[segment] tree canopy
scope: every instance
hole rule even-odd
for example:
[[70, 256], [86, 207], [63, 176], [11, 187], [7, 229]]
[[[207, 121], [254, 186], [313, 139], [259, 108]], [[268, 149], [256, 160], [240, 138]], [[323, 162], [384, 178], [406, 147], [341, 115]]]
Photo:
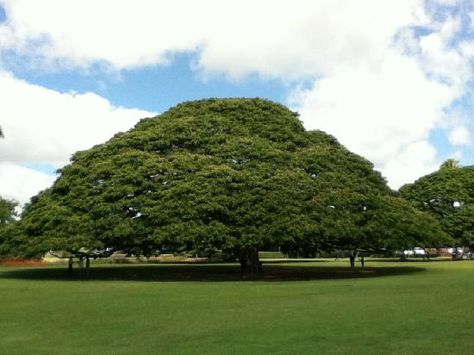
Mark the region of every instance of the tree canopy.
[[[81, 248], [96, 249], [113, 248], [146, 255], [157, 251], [193, 251], [206, 254], [222, 251], [238, 256], [243, 268], [256, 269], [259, 249], [279, 247], [286, 251], [301, 249], [307, 251], [342, 249], [387, 249], [435, 243], [437, 223], [399, 198], [388, 188], [384, 179], [367, 160], [349, 151], [333, 137], [321, 131], [306, 131], [295, 113], [281, 105], [260, 99], [210, 99], [183, 103], [156, 117], [143, 119], [130, 131], [118, 134], [106, 143], [75, 154], [68, 165], [64, 167], [54, 185], [33, 198], [24, 211], [20, 231], [11, 239], [18, 251], [29, 254], [58, 249], [74, 252]], [[433, 233], [427, 236], [420, 223]]]
[[421, 178], [412, 184], [407, 184], [400, 189], [400, 192], [403, 197], [413, 202], [418, 209], [428, 212], [439, 220], [445, 232], [449, 234], [458, 246], [467, 246], [474, 247], [474, 166], [470, 166], [460, 167], [455, 160], [450, 159], [441, 165], [440, 170]]

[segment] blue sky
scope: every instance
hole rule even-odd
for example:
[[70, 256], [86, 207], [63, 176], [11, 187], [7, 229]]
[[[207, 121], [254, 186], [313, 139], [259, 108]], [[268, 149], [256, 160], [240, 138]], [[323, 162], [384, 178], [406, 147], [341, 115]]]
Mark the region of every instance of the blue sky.
[[288, 86], [278, 79], [262, 79], [255, 75], [238, 81], [230, 81], [221, 76], [210, 79], [203, 79], [192, 67], [195, 60], [194, 56], [189, 54], [181, 54], [173, 57], [172, 62], [165, 66], [156, 66], [110, 74], [99, 69], [93, 69], [87, 72], [81, 71], [42, 72], [23, 70], [13, 70], [16, 76], [29, 82], [62, 92], [74, 91], [78, 93], [93, 91], [108, 99], [114, 106], [137, 107], [154, 112], [161, 112], [183, 101], [199, 99], [205, 97], [265, 97], [275, 101], [285, 102]]
[[351, 150], [371, 160], [394, 188], [435, 170], [443, 160], [454, 157], [466, 166], [474, 163], [473, 137], [474, 133], [473, 111], [474, 7], [470, 1], [438, 0], [403, 0], [388, 3], [377, 0], [349, 0], [339, 3], [330, 0], [268, 1], [215, 2], [204, 0], [198, 4], [185, 0], [167, 2], [142, 0], [114, 2], [35, 0], [0, 0], [0, 124], [6, 136], [0, 149], [0, 195], [24, 202], [54, 181], [56, 169], [67, 163], [71, 153], [104, 142], [116, 132], [129, 129], [141, 118], [159, 113], [183, 101], [212, 97], [262, 97], [280, 102], [299, 112], [307, 129], [322, 129], [332, 134]]

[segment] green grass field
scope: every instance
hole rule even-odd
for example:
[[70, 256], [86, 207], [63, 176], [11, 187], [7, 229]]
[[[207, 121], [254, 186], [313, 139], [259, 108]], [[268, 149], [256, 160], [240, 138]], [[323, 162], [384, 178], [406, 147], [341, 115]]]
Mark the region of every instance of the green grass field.
[[352, 274], [347, 270], [347, 263], [328, 261], [287, 264], [265, 264], [265, 276], [261, 280], [243, 279], [236, 265], [95, 265], [91, 271], [91, 278], [85, 281], [79, 273], [72, 279], [67, 279], [65, 267], [30, 268], [0, 267], [0, 354], [277, 354], [474, 354], [474, 316], [471, 312], [474, 298], [474, 262], [420, 261], [404, 263], [372, 260], [367, 262], [365, 271]]

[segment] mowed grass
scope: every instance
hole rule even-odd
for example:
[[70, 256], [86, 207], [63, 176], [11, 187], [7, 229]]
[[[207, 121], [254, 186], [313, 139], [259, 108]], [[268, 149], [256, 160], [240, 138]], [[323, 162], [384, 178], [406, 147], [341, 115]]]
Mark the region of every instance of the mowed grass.
[[288, 354], [474, 354], [474, 317], [471, 311], [474, 299], [474, 261], [453, 262], [447, 261], [412, 262], [368, 261], [366, 271], [353, 274], [348, 271], [347, 262], [322, 261], [295, 264], [264, 264], [265, 274], [262, 279], [242, 278], [237, 265], [161, 265], [93, 266], [89, 281], [78, 273], [71, 279], [66, 278], [66, 267], [30, 268], [14, 268], [0, 267], [0, 354]]

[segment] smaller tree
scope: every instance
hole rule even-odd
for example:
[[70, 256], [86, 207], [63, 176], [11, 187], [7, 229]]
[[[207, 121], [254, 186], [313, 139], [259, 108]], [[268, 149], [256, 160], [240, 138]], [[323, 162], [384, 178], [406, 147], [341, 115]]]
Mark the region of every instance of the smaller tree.
[[412, 184], [407, 184], [400, 188], [400, 194], [405, 198], [413, 203], [416, 208], [429, 213], [438, 220], [445, 232], [449, 234], [453, 239], [452, 245], [465, 248], [474, 248], [474, 166], [470, 166], [460, 167], [455, 160], [449, 159], [443, 163], [438, 171], [420, 178]]
[[15, 210], [18, 205], [19, 204], [15, 201], [11, 200], [7, 200], [0, 197], [0, 226], [4, 226], [14, 221], [17, 216], [16, 210]]
[[315, 201], [315, 212], [321, 216], [321, 231], [327, 244], [326, 249], [330, 250], [339, 249], [345, 250], [349, 255], [352, 269], [355, 265], [355, 259], [360, 252], [371, 253], [388, 253], [417, 246], [428, 247], [436, 247], [446, 242], [449, 238], [442, 230], [438, 222], [429, 215], [413, 208], [410, 203], [396, 196], [388, 194], [384, 195], [372, 192], [358, 193], [348, 190], [340, 190], [334, 191]]
[[452, 159], [448, 159], [442, 163], [440, 167], [440, 169], [455, 169], [460, 168], [460, 165], [458, 160]]
[[12, 249], [12, 245], [6, 245], [6, 241], [12, 239], [12, 233], [16, 232], [14, 225], [17, 217], [16, 208], [18, 204], [14, 201], [4, 199], [0, 197], [0, 255], [5, 254]]

